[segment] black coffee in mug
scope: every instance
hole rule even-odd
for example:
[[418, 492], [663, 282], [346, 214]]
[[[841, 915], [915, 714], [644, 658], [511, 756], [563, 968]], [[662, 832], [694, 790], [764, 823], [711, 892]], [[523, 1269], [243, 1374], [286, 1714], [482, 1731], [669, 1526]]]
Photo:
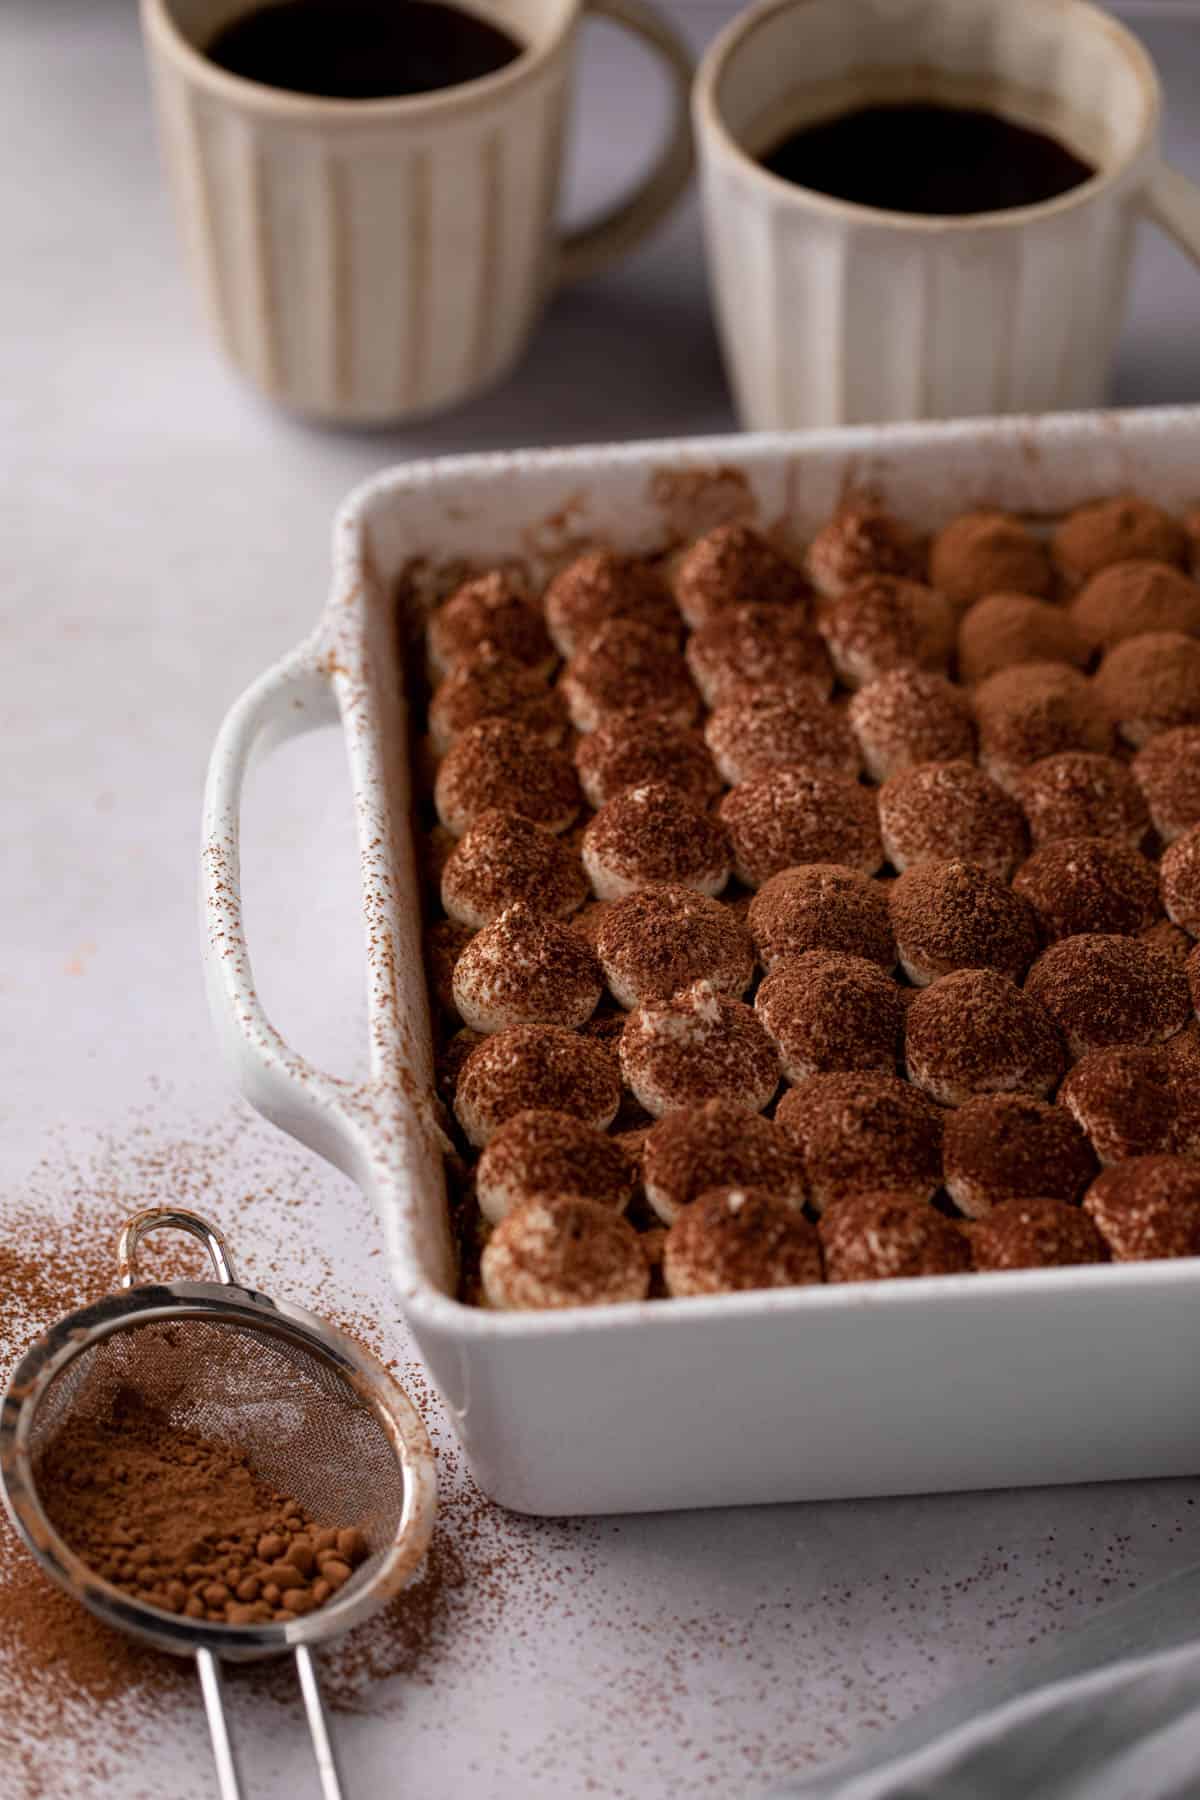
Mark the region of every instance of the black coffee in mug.
[[934, 215], [958, 215], [997, 211], [1043, 203], [1081, 185], [1096, 171], [1055, 137], [989, 110], [924, 102], [868, 104], [795, 130], [758, 159], [766, 169], [788, 181], [844, 201], [902, 213]]
[[440, 0], [275, 0], [241, 15], [219, 30], [204, 51], [210, 60], [231, 73], [270, 86], [324, 98], [362, 100], [404, 97], [450, 87], [494, 73], [517, 59], [524, 47], [501, 26]]

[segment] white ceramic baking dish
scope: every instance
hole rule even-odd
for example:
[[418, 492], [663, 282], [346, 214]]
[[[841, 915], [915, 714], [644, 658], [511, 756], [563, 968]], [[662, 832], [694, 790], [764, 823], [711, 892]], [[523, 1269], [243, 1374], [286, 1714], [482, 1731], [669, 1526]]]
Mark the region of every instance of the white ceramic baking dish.
[[[1200, 1468], [1200, 1260], [813, 1288], [543, 1314], [501, 1315], [460, 1305], [453, 1296], [444, 1186], [431, 1092], [431, 1040], [421, 958], [418, 889], [410, 834], [405, 701], [395, 653], [393, 611], [400, 572], [464, 559], [524, 558], [536, 573], [577, 540], [648, 549], [702, 527], [726, 505], [809, 532], [848, 489], [869, 489], [925, 525], [981, 502], [1046, 516], [1088, 498], [1135, 486], [1176, 507], [1200, 496], [1200, 411], [1189, 409], [634, 445], [592, 450], [471, 457], [407, 465], [353, 493], [335, 522], [333, 594], [314, 634], [243, 694], [223, 725], [212, 756], [205, 803], [203, 880], [207, 971], [216, 1026], [244, 1093], [263, 1113], [361, 1182], [376, 1204], [402, 1305], [484, 1491], [511, 1508], [544, 1514], [668, 1508], [1188, 1473]], [[371, 1039], [370, 1081], [354, 1087], [327, 1076], [294, 1053], [267, 1019], [254, 988], [239, 899], [239, 803], [249, 760], [268, 742], [340, 718], [351, 761], [361, 856]]]

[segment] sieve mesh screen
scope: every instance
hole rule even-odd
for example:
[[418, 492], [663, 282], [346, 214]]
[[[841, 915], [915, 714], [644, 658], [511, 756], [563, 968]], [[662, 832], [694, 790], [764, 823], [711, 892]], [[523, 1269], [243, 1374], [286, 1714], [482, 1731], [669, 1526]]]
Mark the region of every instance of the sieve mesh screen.
[[35, 1485], [47, 1453], [70, 1422], [112, 1420], [122, 1396], [132, 1392], [173, 1426], [247, 1453], [257, 1476], [299, 1501], [312, 1518], [357, 1525], [366, 1537], [370, 1553], [343, 1590], [348, 1594], [369, 1584], [398, 1532], [405, 1498], [405, 1478], [399, 1457], [383, 1424], [339, 1368], [299, 1339], [237, 1321], [187, 1317], [130, 1325], [86, 1345], [57, 1375], [42, 1395], [30, 1427], [30, 1447]]

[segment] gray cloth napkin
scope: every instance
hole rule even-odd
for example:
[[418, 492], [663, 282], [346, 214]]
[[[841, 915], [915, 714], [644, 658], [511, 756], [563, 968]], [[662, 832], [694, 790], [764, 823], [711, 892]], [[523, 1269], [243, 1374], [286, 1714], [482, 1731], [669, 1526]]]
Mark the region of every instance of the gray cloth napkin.
[[1200, 1800], [1200, 1564], [1109, 1608], [1030, 1659], [993, 1673], [875, 1739], [868, 1750], [814, 1779], [779, 1791], [790, 1800]]

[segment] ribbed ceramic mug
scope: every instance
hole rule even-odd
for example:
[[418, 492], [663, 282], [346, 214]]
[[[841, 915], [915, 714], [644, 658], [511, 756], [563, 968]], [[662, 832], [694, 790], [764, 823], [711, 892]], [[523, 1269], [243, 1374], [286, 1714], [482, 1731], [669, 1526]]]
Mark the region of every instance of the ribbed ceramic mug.
[[[737, 18], [713, 43], [698, 71], [693, 108], [701, 167], [710, 276], [725, 354], [743, 423], [764, 429], [1085, 407], [1101, 403], [1126, 296], [1136, 220], [1149, 213], [1200, 260], [1200, 192], [1158, 159], [1161, 86], [1139, 40], [1087, 0], [767, 0]], [[754, 160], [798, 126], [872, 102], [916, 99], [988, 107], [1057, 136], [1097, 170], [1093, 178], [1045, 204], [959, 217], [918, 216], [850, 204], [782, 180]]]
[[[526, 46], [502, 71], [460, 85], [410, 97], [366, 101], [322, 99], [265, 86], [226, 72], [201, 53], [217, 31], [245, 9], [249, 0], [142, 0], [143, 24], [166, 158], [186, 247], [219, 342], [237, 368], [271, 398], [308, 416], [348, 423], [383, 423], [429, 414], [463, 401], [500, 377], [518, 357], [554, 285], [592, 272], [626, 253], [667, 211], [688, 181], [692, 162], [686, 102], [693, 68], [684, 44], [645, 0], [470, 0]], [[674, 85], [674, 120], [657, 162], [633, 197], [591, 226], [562, 239], [555, 222], [576, 25], [582, 12], [602, 15], [635, 33], [663, 58]]]

